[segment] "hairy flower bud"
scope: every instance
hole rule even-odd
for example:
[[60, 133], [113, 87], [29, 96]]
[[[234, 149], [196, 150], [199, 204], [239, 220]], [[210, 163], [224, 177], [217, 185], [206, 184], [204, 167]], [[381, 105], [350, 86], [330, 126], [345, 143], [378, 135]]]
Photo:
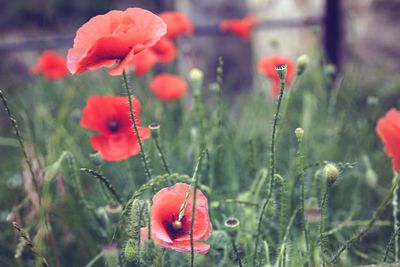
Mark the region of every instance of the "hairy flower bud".
[[310, 60], [308, 56], [309, 55], [304, 54], [299, 57], [298, 56], [297, 63], [297, 75], [299, 75], [303, 74], [306, 69], [308, 65]]
[[336, 181], [340, 173], [339, 169], [333, 164], [331, 163], [327, 163], [323, 169], [323, 175], [328, 184], [328, 186], [332, 186]]
[[304, 133], [304, 129], [302, 128], [296, 128], [295, 130], [295, 134], [297, 139], [301, 139], [303, 137]]

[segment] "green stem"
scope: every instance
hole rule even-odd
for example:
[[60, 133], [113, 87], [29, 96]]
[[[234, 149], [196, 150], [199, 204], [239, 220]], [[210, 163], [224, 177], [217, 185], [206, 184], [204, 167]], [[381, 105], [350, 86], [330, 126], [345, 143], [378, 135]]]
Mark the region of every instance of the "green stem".
[[193, 230], [195, 218], [196, 203], [197, 193], [198, 180], [201, 163], [203, 157], [205, 153], [204, 151], [203, 151], [200, 156], [193, 176], [194, 184], [192, 206], [192, 216], [190, 226], [190, 237], [191, 257], [191, 267], [195, 266], [194, 265], [194, 247]]
[[[394, 232], [398, 232], [399, 226], [398, 215], [399, 211], [398, 208], [398, 186], [396, 181], [398, 180], [397, 176], [399, 175], [395, 173], [395, 174], [392, 180], [393, 184], [396, 185], [394, 190], [392, 202], [393, 210], [393, 222]], [[394, 247], [395, 251], [394, 252], [395, 256], [395, 260], [396, 262], [399, 261], [399, 239], [398, 235], [395, 235], [394, 238]]]
[[278, 122], [280, 108], [282, 100], [284, 94], [285, 84], [285, 80], [281, 80], [280, 87], [280, 94], [278, 100], [276, 111], [274, 117], [271, 145], [270, 164], [270, 186], [268, 194], [266, 199], [265, 199], [260, 212], [257, 229], [255, 241], [255, 246], [253, 255], [253, 265], [255, 265], [257, 257], [257, 253], [259, 240], [261, 232], [261, 227], [264, 214], [267, 206], [271, 198], [274, 185], [275, 175], [275, 143], [276, 133]]
[[365, 228], [348, 240], [346, 242], [338, 251], [333, 257], [330, 262], [332, 263], [336, 261], [339, 257], [343, 251], [350, 247], [353, 243], [363, 236], [374, 226], [375, 222], [378, 218], [378, 217], [384, 209], [390, 202], [391, 198], [399, 184], [400, 175], [397, 174], [394, 179], [394, 182], [390, 191], [386, 196], [384, 200], [381, 203], [378, 208], [374, 213], [372, 217]]
[[[305, 214], [305, 171], [304, 166], [303, 145], [303, 134], [302, 132], [296, 135], [297, 139], [298, 146], [297, 155], [297, 160], [298, 170], [300, 178], [301, 189], [300, 198], [300, 222], [303, 229], [303, 233], [305, 237], [307, 254], [309, 256], [310, 261], [311, 259], [310, 246], [308, 235], [307, 227], [304, 212]], [[310, 262], [309, 264], [311, 264], [311, 260]]]
[[321, 265], [324, 265], [326, 249], [326, 243], [325, 226], [327, 214], [327, 206], [328, 198], [329, 186], [325, 183], [324, 191], [320, 206], [320, 210], [321, 214], [320, 217], [319, 236], [319, 240], [321, 257], [323, 264]]
[[193, 93], [195, 108], [197, 114], [199, 126], [200, 144], [200, 152], [204, 150], [206, 147], [206, 139], [205, 118], [203, 105], [201, 97], [201, 92], [199, 88], [198, 88], [194, 90], [194, 95]]
[[236, 259], [239, 267], [242, 267], [243, 266], [241, 261], [240, 256], [238, 252], [237, 247], [235, 241], [235, 239], [233, 238], [231, 238], [232, 245], [235, 256], [236, 254]]
[[292, 97], [293, 93], [292, 92], [297, 84], [299, 76], [297, 75], [296, 75], [293, 80], [293, 82], [289, 90], [287, 90], [287, 99], [284, 106], [282, 113], [281, 122], [279, 129], [278, 127], [277, 136], [277, 142], [279, 142], [279, 141], [283, 127], [285, 123], [288, 110], [290, 105], [292, 101]]
[[156, 138], [153, 138], [159, 155], [161, 159], [163, 166], [165, 170], [168, 174], [171, 174], [171, 172], [169, 168], [168, 164], [166, 160], [165, 154], [162, 148], [161, 144], [159, 140], [159, 137], [154, 137]]
[[140, 136], [136, 122], [135, 116], [135, 112], [133, 108], [132, 101], [131, 97], [132, 97], [131, 91], [128, 83], [127, 76], [125, 71], [123, 71], [123, 77], [125, 89], [127, 93], [129, 106], [130, 115], [133, 125], [138, 142], [140, 150], [140, 153], [142, 161], [145, 171], [145, 173], [147, 180], [151, 180], [151, 174], [143, 147], [142, 141]]

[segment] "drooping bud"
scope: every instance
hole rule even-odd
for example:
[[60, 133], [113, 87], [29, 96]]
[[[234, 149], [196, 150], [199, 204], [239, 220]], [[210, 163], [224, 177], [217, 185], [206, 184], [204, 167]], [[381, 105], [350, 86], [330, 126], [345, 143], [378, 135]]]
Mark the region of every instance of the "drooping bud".
[[303, 74], [306, 69], [308, 65], [310, 60], [308, 56], [309, 55], [304, 54], [299, 57], [298, 56], [297, 63], [297, 75], [299, 75]]
[[204, 75], [203, 71], [198, 68], [193, 68], [189, 73], [189, 78], [193, 81], [202, 81], [204, 76]]
[[143, 244], [143, 252], [141, 255], [141, 259], [144, 264], [144, 266], [154, 266], [154, 264], [156, 257], [156, 247], [153, 240], [149, 239], [151, 240], [145, 240]]
[[125, 246], [124, 251], [124, 255], [126, 259], [129, 263], [135, 262], [139, 262], [139, 257], [138, 248], [136, 243], [135, 240], [131, 239], [129, 239]]
[[287, 65], [285, 64], [280, 64], [276, 66], [275, 69], [280, 78], [280, 80], [285, 80], [285, 78], [287, 74]]
[[106, 266], [111, 267], [119, 266], [119, 250], [117, 245], [115, 244], [108, 244], [104, 246], [102, 250], [104, 259], [106, 264]]
[[295, 130], [295, 134], [297, 139], [302, 139], [302, 138], [304, 134], [304, 129], [302, 128], [296, 128]]
[[148, 126], [150, 130], [152, 138], [156, 138], [155, 139], [159, 137], [160, 131], [160, 125], [158, 123], [154, 122], [152, 123]]
[[237, 218], [231, 217], [226, 220], [224, 224], [225, 230], [230, 237], [235, 239], [239, 231], [240, 222]]
[[332, 186], [336, 181], [340, 174], [340, 172], [338, 168], [333, 164], [331, 163], [327, 163], [323, 169], [323, 175], [328, 185], [328, 186]]
[[201, 70], [197, 68], [193, 68], [189, 73], [189, 77], [191, 84], [192, 87], [194, 91], [194, 94], [200, 95], [204, 74]]

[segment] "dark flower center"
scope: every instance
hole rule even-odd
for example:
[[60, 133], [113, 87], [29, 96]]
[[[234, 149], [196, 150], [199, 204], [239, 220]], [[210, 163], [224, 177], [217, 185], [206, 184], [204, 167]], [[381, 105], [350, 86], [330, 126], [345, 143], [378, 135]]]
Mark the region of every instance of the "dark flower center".
[[112, 120], [108, 122], [108, 128], [110, 131], [114, 133], [118, 131], [119, 127], [119, 125], [118, 121], [114, 120]]
[[179, 216], [172, 215], [170, 220], [162, 222], [170, 238], [173, 240], [189, 233], [188, 231], [185, 217], [182, 217], [182, 218], [179, 222], [178, 217]]

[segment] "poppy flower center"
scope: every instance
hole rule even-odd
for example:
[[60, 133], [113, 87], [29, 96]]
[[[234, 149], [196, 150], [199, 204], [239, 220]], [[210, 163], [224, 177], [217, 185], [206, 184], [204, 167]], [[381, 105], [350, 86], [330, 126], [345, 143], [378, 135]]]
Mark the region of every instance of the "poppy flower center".
[[114, 133], [118, 131], [119, 127], [119, 125], [118, 121], [114, 120], [112, 120], [108, 122], [108, 128], [110, 131]]
[[182, 219], [180, 221], [175, 218], [178, 217], [173, 215], [172, 218], [172, 220], [168, 221], [164, 221], [164, 223], [163, 223], [168, 233], [168, 234], [172, 240], [177, 238], [186, 234], [188, 234], [188, 232], [185, 226], [186, 226], [186, 221], [185, 217], [182, 217]]

